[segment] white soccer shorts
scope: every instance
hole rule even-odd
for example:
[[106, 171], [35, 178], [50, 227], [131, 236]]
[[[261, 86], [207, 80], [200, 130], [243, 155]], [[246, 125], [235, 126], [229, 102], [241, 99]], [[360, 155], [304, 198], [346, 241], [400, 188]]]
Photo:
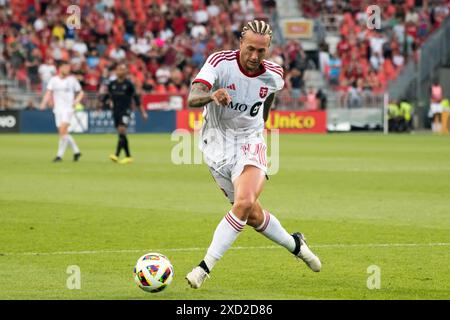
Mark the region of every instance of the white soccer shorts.
[[210, 161], [205, 155], [205, 160], [214, 179], [227, 198], [229, 199], [230, 203], [234, 203], [234, 187], [233, 182], [240, 176], [243, 171], [245, 166], [250, 165], [260, 168], [267, 175], [267, 145], [263, 142], [255, 142], [253, 143], [246, 143], [238, 146], [236, 154], [228, 161], [224, 161], [221, 163]]
[[54, 112], [55, 117], [55, 121], [56, 127], [58, 127], [59, 128], [62, 123], [66, 123], [69, 124], [71, 123], [71, 119], [74, 113], [74, 111], [70, 110], [66, 110], [62, 111], [58, 111]]

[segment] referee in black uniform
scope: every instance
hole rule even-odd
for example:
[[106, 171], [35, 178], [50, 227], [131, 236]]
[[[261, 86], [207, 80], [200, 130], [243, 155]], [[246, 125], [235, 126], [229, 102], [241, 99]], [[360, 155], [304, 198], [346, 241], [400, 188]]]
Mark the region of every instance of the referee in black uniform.
[[[128, 69], [125, 64], [119, 64], [116, 68], [116, 73], [117, 79], [109, 83], [108, 87], [108, 91], [103, 100], [104, 104], [109, 99], [112, 103], [114, 122], [118, 132], [118, 141], [116, 151], [116, 153], [110, 155], [110, 159], [115, 162], [122, 164], [132, 163], [133, 159], [130, 153], [127, 136], [127, 127], [129, 123], [131, 114], [132, 98], [135, 103], [135, 108], [140, 106], [141, 113], [144, 120], [147, 120], [148, 116], [144, 108], [141, 104], [139, 95], [138, 95], [132, 82], [127, 79]], [[119, 161], [119, 156], [122, 149], [124, 149], [126, 157]]]

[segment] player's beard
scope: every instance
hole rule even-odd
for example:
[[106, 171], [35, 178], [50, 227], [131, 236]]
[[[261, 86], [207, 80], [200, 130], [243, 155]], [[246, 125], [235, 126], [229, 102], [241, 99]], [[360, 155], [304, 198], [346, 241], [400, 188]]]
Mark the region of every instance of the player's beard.
[[253, 62], [249, 60], [247, 63], [247, 67], [249, 71], [257, 71], [260, 67], [260, 63], [259, 61]]

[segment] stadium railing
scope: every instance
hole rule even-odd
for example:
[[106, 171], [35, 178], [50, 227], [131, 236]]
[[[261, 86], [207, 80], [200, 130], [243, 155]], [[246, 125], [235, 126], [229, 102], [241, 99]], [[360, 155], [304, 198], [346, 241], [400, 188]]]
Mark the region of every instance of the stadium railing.
[[[332, 108], [337, 108], [341, 109], [350, 108], [383, 108], [383, 93], [376, 93], [365, 91], [356, 97], [350, 95], [346, 92], [338, 91], [324, 91], [325, 100], [318, 97], [308, 100], [307, 93], [302, 93], [299, 97], [295, 97], [291, 92], [285, 90], [276, 96], [276, 108], [283, 110], [310, 110]], [[0, 109], [13, 109], [17, 110], [29, 108], [38, 108], [40, 102], [42, 98], [42, 94], [34, 91], [23, 91], [19, 92], [2, 89], [0, 92]], [[97, 109], [101, 95], [96, 92], [85, 91], [85, 96], [82, 102], [85, 109]], [[167, 104], [170, 98], [177, 97], [185, 99], [185, 95], [179, 94], [159, 94], [145, 93], [141, 95], [158, 98], [154, 100], [150, 99], [150, 103], [155, 103], [155, 109], [158, 108], [157, 104]], [[183, 106], [179, 106], [172, 109], [181, 109], [186, 108], [186, 104], [177, 101], [178, 105], [182, 104]], [[162, 98], [167, 97], [167, 99]]]

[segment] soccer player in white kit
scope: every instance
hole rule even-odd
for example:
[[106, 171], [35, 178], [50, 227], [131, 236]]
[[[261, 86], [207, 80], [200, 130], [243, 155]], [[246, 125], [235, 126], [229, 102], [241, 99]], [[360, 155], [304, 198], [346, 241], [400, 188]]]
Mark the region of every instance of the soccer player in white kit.
[[207, 277], [216, 263], [231, 246], [245, 226], [248, 225], [274, 242], [284, 247], [307, 264], [309, 268], [316, 272], [321, 270], [321, 261], [308, 247], [302, 233], [289, 234], [274, 215], [262, 207], [258, 200], [263, 188], [267, 173], [266, 146], [263, 136], [264, 125], [276, 93], [284, 87], [283, 70], [279, 65], [264, 59], [268, 55], [272, 34], [270, 26], [263, 21], [254, 20], [248, 23], [241, 32], [240, 49], [236, 51], [222, 51], [210, 55], [193, 82], [188, 101], [189, 107], [204, 107], [204, 121], [201, 132], [200, 147], [210, 171], [216, 182], [232, 204], [232, 208], [219, 223], [214, 233], [212, 241], [203, 260], [185, 277], [192, 288], [199, 288]]
[[73, 160], [78, 161], [81, 155], [81, 153], [73, 137], [67, 132], [73, 115], [75, 106], [83, 99], [84, 94], [80, 84], [76, 78], [70, 74], [70, 63], [63, 61], [59, 67], [58, 74], [52, 77], [47, 84], [47, 89], [40, 106], [41, 111], [45, 109], [49, 102], [53, 99], [53, 109], [56, 125], [59, 135], [59, 144], [57, 154], [53, 161], [54, 162], [61, 162], [68, 144], [70, 146], [73, 152]]

